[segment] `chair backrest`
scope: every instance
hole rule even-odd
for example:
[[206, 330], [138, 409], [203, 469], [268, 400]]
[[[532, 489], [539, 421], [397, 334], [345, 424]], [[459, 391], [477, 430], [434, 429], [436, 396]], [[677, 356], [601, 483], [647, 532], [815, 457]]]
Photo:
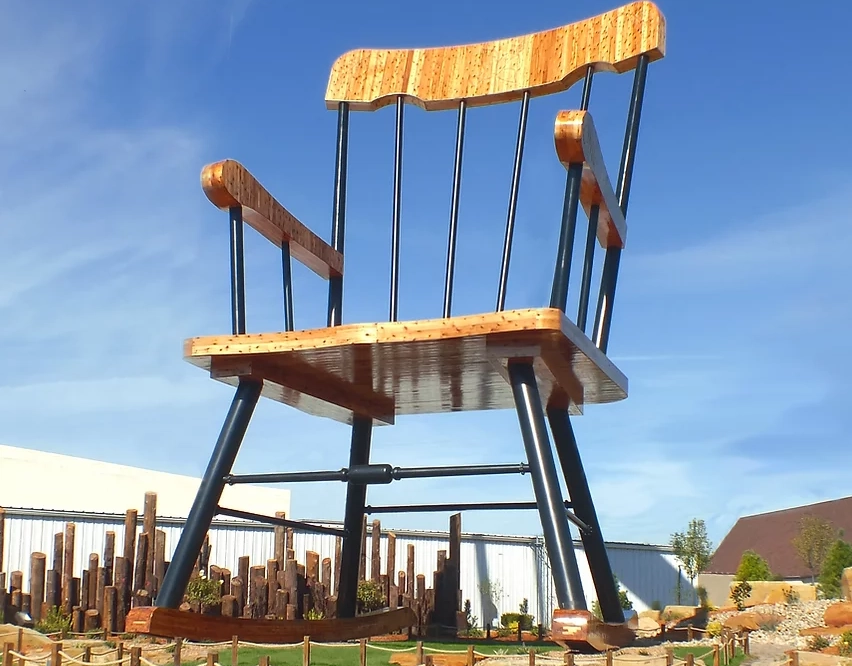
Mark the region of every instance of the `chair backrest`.
[[[327, 107], [338, 113], [331, 247], [342, 254], [344, 243], [350, 111], [373, 111], [392, 104], [396, 109], [389, 320], [396, 321], [398, 313], [404, 104], [409, 103], [430, 111], [457, 110], [458, 117], [445, 276], [443, 317], [451, 316], [466, 115], [467, 108], [520, 101], [520, 113], [496, 306], [497, 311], [504, 309], [530, 98], [562, 92], [581, 80], [585, 81], [580, 111], [588, 109], [593, 73], [636, 71], [619, 174], [614, 193], [609, 186], [589, 114], [558, 118], [554, 134], [558, 156], [568, 170], [565, 202], [551, 304], [565, 311], [577, 207], [581, 204], [590, 218], [577, 323], [585, 331], [596, 235], [607, 252], [598, 297], [593, 338], [598, 347], [606, 351], [620, 253], [624, 243], [624, 221], [648, 63], [665, 57], [665, 19], [653, 2], [638, 1], [577, 23], [523, 36], [455, 47], [416, 49], [359, 49], [344, 54], [332, 66], [326, 93]], [[343, 274], [329, 278], [328, 325], [341, 324]]]

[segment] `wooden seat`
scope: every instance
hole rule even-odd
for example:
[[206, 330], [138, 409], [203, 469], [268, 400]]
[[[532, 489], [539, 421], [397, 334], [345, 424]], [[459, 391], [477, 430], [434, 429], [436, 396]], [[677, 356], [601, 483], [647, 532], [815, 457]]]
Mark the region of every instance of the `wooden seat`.
[[209, 370], [212, 377], [235, 386], [242, 376], [263, 380], [263, 395], [309, 413], [351, 423], [354, 413], [369, 416], [377, 423], [392, 424], [396, 415], [513, 408], [514, 403], [505, 365], [513, 358], [532, 358], [542, 397], [548, 406], [559, 406], [580, 414], [583, 404], [613, 402], [626, 397], [627, 379], [558, 308], [541, 308], [407, 322], [356, 324], [291, 332], [199, 337], [186, 341], [185, 356], [189, 362]]

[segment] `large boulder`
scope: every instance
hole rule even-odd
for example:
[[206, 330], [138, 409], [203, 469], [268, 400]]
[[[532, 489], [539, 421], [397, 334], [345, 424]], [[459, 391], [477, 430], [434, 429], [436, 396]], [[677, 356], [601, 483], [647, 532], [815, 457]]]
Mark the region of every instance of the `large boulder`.
[[[744, 603], [745, 608], [761, 604], [769, 604], [786, 603], [788, 598], [791, 594], [801, 601], [816, 601], [816, 586], [802, 583], [792, 583], [784, 581], [749, 581], [751, 588], [751, 593]], [[730, 588], [731, 593], [740, 581], [731, 581]], [[729, 596], [729, 603], [734, 604], [733, 597]]]
[[777, 615], [753, 612], [744, 612], [732, 616], [726, 619], [722, 625], [726, 628], [736, 632], [741, 631], [756, 631], [771, 625], [777, 626], [784, 619]]
[[841, 586], [843, 598], [848, 601], [852, 601], [852, 567], [848, 567], [843, 570], [841, 577]]
[[852, 625], [852, 601], [842, 601], [831, 605], [826, 608], [824, 615], [824, 620], [827, 627], [841, 627], [847, 625]]

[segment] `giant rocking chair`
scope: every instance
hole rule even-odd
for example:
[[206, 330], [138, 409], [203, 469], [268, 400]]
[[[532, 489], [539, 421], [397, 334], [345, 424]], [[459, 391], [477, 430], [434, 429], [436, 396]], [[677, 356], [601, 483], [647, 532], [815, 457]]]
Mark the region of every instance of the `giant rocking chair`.
[[[540, 517], [559, 607], [553, 617], [553, 637], [568, 644], [589, 643], [598, 649], [630, 639], [569, 416], [588, 404], [612, 402], [626, 398], [627, 379], [606, 356], [620, 258], [626, 239], [626, 214], [648, 64], [665, 56], [665, 20], [654, 3], [641, 1], [563, 27], [509, 39], [455, 47], [406, 50], [355, 50], [340, 57], [332, 67], [326, 94], [327, 107], [338, 111], [331, 244], [313, 233], [270, 195], [242, 164], [227, 160], [204, 167], [201, 178], [208, 199], [230, 215], [232, 334], [188, 339], [184, 355], [216, 379], [236, 386], [236, 393], [154, 606], [131, 611], [127, 631], [218, 640], [236, 635], [248, 640], [279, 642], [312, 638], [338, 640], [381, 634], [414, 624], [410, 608], [355, 616], [360, 550], [367, 486], [413, 476], [458, 476], [529, 471]], [[336, 619], [281, 620], [210, 617], [178, 610], [208, 529], [216, 513], [315, 530], [326, 529], [218, 506], [227, 483], [289, 482], [336, 479], [347, 483]], [[406, 101], [429, 111], [457, 109], [458, 120], [442, 318], [397, 322], [403, 117]], [[468, 108], [520, 101], [520, 117], [495, 312], [470, 316], [451, 316], [465, 121]], [[351, 111], [372, 111], [394, 104], [396, 113], [389, 322], [343, 325], [342, 309], [349, 117]], [[549, 307], [504, 310], [521, 166], [530, 98], [561, 92], [584, 80], [580, 109], [559, 112], [554, 132], [556, 156], [568, 173]], [[528, 464], [402, 469], [369, 462], [373, 425], [393, 424], [396, 415], [513, 408], [517, 411]], [[349, 468], [326, 472], [232, 475], [231, 468], [260, 395], [309, 413], [352, 424]], [[285, 332], [246, 333], [243, 240], [244, 221], [282, 250], [285, 315]], [[620, 167], [613, 190], [588, 108], [594, 72], [635, 72]], [[292, 256], [328, 281], [328, 327], [294, 331], [290, 270]], [[580, 206], [589, 219], [576, 323], [565, 314], [577, 214]], [[578, 526], [603, 618], [598, 622], [587, 609], [568, 521]], [[596, 239], [605, 251], [594, 321], [587, 322]], [[545, 423], [549, 422], [570, 501], [564, 502]], [[484, 506], [440, 505], [449, 508], [519, 508], [519, 503], [495, 502]], [[436, 508], [423, 504], [407, 510]]]

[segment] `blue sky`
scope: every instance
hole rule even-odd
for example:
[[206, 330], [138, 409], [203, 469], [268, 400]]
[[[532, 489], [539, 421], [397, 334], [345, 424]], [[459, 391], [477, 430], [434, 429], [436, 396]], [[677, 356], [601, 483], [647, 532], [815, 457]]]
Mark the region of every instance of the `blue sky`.
[[[611, 8], [614, 2], [519, 3], [434, 0], [429, 3], [295, 3], [264, 0], [55, 4], [19, 1], [4, 2], [0, 24], [0, 183], [4, 204], [0, 236], [0, 341], [4, 350], [0, 394], [0, 442], [187, 474], [201, 475], [233, 391], [181, 360], [183, 338], [230, 331], [227, 222], [204, 198], [197, 179], [202, 165], [228, 156], [244, 163], [289, 209], [325, 238], [329, 237], [335, 116], [322, 101], [330, 65], [340, 53], [358, 46], [430, 46], [486, 40], [558, 26]], [[630, 379], [630, 398], [620, 404], [591, 408], [574, 422], [606, 539], [664, 543], [693, 517], [704, 518], [716, 543], [740, 515], [850, 495], [847, 446], [852, 423], [843, 384], [852, 369], [848, 349], [852, 181], [846, 36], [852, 9], [847, 3], [738, 2], [692, 3], [660, 0], [668, 22], [668, 57], [650, 70], [610, 354]], [[409, 109], [406, 120], [400, 317], [439, 316], [456, 116]], [[470, 112], [461, 211], [456, 313], [474, 313], [494, 308], [518, 106], [506, 105]], [[392, 182], [393, 111], [353, 116], [345, 321], [371, 321], [386, 318]], [[532, 102], [507, 307], [542, 306], [548, 299], [565, 175], [553, 152], [552, 125], [557, 110], [578, 106], [580, 88]], [[523, 460], [516, 416], [510, 411], [403, 419], [374, 433], [374, 460], [398, 465]], [[338, 468], [347, 460], [348, 429], [266, 401], [259, 406], [237, 465], [238, 471]], [[457, 483], [412, 481], [371, 490], [370, 502], [531, 499], [528, 476]], [[253, 232], [246, 234], [250, 331], [281, 328], [279, 255]], [[590, 104], [611, 173], [617, 170], [631, 76], [599, 75]], [[298, 517], [341, 518], [344, 486], [294, 487], [293, 512]], [[324, 323], [325, 282], [296, 267], [296, 325], [310, 328]], [[531, 534], [541, 530], [533, 513], [465, 514], [464, 530]], [[385, 516], [388, 525], [443, 529], [445, 515]]]

